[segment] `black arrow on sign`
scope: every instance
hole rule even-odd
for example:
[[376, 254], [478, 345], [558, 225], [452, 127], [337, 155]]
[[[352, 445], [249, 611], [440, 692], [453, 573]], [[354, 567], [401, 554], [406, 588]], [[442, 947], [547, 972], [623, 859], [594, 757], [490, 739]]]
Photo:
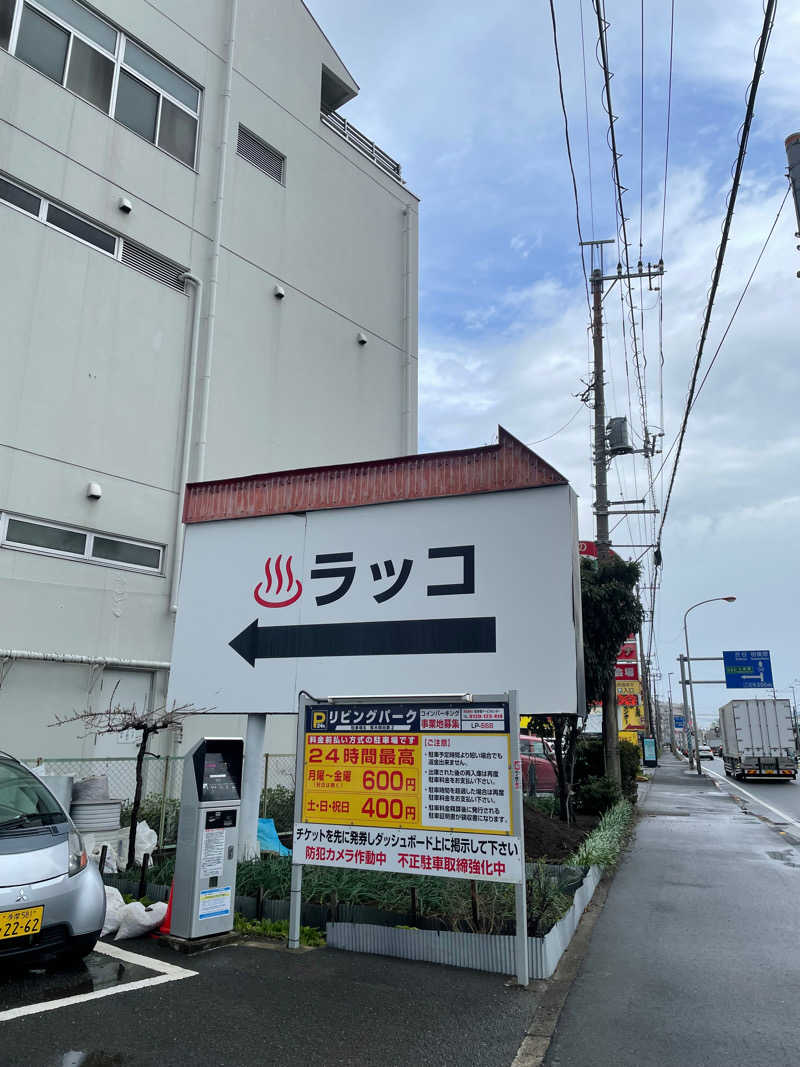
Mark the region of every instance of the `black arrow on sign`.
[[284, 626], [259, 626], [256, 619], [230, 642], [230, 646], [254, 668], [257, 659], [270, 659], [375, 655], [404, 655], [472, 653], [494, 653], [496, 649], [496, 617], [474, 617], [476, 618], [435, 619]]

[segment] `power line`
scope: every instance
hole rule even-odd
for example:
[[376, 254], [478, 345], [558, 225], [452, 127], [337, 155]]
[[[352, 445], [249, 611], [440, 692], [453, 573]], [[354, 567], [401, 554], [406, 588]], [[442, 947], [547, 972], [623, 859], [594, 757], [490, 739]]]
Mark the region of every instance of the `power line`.
[[584, 408], [582, 403], [569, 419], [557, 430], [543, 438], [525, 443], [529, 446], [535, 445], [544, 442], [553, 438], [559, 434], [569, 426]]
[[669, 62], [668, 80], [667, 101], [666, 136], [664, 166], [660, 255], [663, 260], [663, 251], [665, 227], [665, 218], [667, 198], [667, 185], [669, 154], [671, 122], [671, 106], [674, 46], [674, 28], [675, 0], [671, 1], [670, 27]]
[[759, 39], [754, 74], [749, 91], [745, 117], [741, 130], [739, 147], [732, 184], [710, 289], [683, 417], [678, 437], [678, 444], [656, 542], [660, 543], [671, 499], [689, 417], [694, 402], [697, 380], [725, 255], [753, 117], [755, 101], [774, 19], [776, 0], [767, 0], [762, 31]]
[[591, 228], [591, 235], [593, 240], [595, 235], [595, 219], [594, 214], [593, 191], [592, 162], [589, 117], [588, 88], [587, 81], [585, 43], [583, 15], [583, 0], [579, 0], [580, 31], [582, 58], [582, 65], [584, 92], [586, 134], [589, 187], [589, 193]]
[[744, 299], [780, 217], [791, 190], [791, 185], [784, 195], [772, 224], [745, 285], [735, 306], [728, 323], [713, 356], [697, 389], [692, 404], [693, 408], [717, 358], [738, 311]]
[[[619, 166], [620, 154], [617, 149], [615, 123], [616, 118], [613, 112], [610, 81], [612, 76], [609, 67], [606, 34], [606, 29], [611, 24], [605, 19], [604, 0], [593, 0], [598, 26], [598, 40], [600, 52], [600, 62], [604, 79], [605, 108], [609, 119], [609, 144], [612, 155], [612, 174], [616, 196], [616, 209], [619, 222], [619, 233], [621, 237], [621, 258], [624, 258], [626, 276], [631, 276], [629, 253], [629, 243], [627, 229], [627, 220], [624, 213], [623, 198], [624, 187], [621, 182]], [[644, 437], [647, 437], [646, 395], [642, 379], [642, 372], [639, 359], [639, 348], [633, 299], [631, 279], [627, 277], [624, 289], [627, 294], [631, 333], [631, 346], [638, 387]]]
[[583, 248], [583, 240], [580, 219], [579, 199], [570, 141], [568, 119], [563, 88], [563, 81], [558, 44], [556, 18], [554, 0], [550, 0], [550, 8], [555, 58], [557, 72], [559, 93], [563, 118], [566, 147], [572, 183], [576, 214], [576, 221], [581, 251], [581, 260], [586, 292], [587, 306], [591, 318], [591, 303], [589, 293], [589, 285]]

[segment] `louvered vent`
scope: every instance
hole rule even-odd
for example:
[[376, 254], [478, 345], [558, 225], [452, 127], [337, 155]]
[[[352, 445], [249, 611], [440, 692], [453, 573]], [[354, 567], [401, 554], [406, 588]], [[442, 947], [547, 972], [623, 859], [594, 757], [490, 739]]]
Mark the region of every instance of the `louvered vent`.
[[237, 150], [238, 154], [251, 163], [268, 176], [282, 184], [284, 180], [285, 157], [281, 154], [240, 125], [238, 129], [238, 137]]
[[122, 262], [155, 279], [185, 294], [185, 281], [182, 277], [183, 269], [152, 252], [124, 238], [121, 258]]

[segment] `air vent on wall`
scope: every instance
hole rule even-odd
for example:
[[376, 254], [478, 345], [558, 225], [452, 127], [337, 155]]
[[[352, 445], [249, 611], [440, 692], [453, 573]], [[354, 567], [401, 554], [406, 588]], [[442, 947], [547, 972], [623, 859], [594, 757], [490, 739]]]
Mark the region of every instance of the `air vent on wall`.
[[265, 174], [283, 185], [284, 178], [285, 157], [281, 154], [240, 125], [238, 131], [237, 153], [255, 166]]
[[159, 281], [185, 294], [185, 281], [182, 276], [185, 271], [173, 263], [134, 243], [124, 238], [121, 258], [122, 262]]

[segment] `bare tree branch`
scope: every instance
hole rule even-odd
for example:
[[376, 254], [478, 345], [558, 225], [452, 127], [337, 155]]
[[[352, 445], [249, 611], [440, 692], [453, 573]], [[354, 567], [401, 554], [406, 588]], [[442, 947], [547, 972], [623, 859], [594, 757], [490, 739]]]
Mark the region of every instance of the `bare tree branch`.
[[128, 706], [113, 703], [120, 682], [116, 682], [107, 709], [97, 711], [87, 708], [67, 716], [55, 715], [55, 721], [48, 726], [62, 726], [74, 723], [81, 723], [86, 729], [80, 737], [119, 733], [130, 730], [141, 731], [141, 737], [138, 742], [136, 761], [135, 789], [131, 810], [131, 823], [128, 845], [127, 867], [133, 866], [135, 858], [135, 843], [137, 824], [143, 789], [143, 766], [149, 740], [154, 735], [162, 731], [182, 724], [185, 719], [191, 716], [207, 713], [214, 710], [209, 708], [194, 708], [192, 704], [177, 705], [174, 701], [171, 708], [164, 706], [147, 710], [138, 710], [135, 704]]

